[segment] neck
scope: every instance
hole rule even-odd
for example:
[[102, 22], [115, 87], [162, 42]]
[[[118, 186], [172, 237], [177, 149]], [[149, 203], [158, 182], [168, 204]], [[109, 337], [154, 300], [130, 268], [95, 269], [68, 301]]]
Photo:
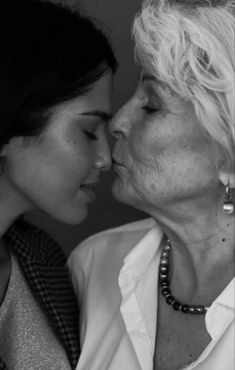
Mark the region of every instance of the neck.
[[1, 180], [0, 185], [0, 240], [7, 230], [20, 215], [30, 210], [30, 207], [20, 194], [9, 186], [5, 184], [3, 180]]
[[6, 293], [11, 271], [11, 266], [10, 253], [9, 246], [3, 241], [2, 237], [14, 221], [23, 213], [29, 210], [29, 205], [20, 194], [5, 181], [3, 175], [0, 180], [0, 307]]
[[204, 256], [212, 251], [212, 249], [214, 254], [217, 247], [221, 250], [221, 245], [229, 247], [226, 254], [233, 250], [234, 244], [234, 215], [227, 215], [223, 214], [221, 209], [221, 213], [212, 215], [208, 214], [198, 214], [186, 216], [179, 219], [155, 217], [155, 219], [161, 226], [164, 232], [170, 239], [173, 246], [179, 250], [183, 250], [187, 249], [190, 254], [195, 257], [203, 255]]
[[[205, 304], [214, 299], [225, 287], [234, 275], [234, 215], [226, 215], [223, 211], [222, 207], [213, 207], [202, 210], [196, 206], [187, 210], [177, 207], [171, 213], [168, 208], [168, 212], [160, 213], [153, 215], [156, 221], [171, 241], [172, 249], [171, 268], [172, 284], [172, 289], [179, 298], [186, 300], [191, 299], [203, 303], [203, 296], [205, 299]], [[185, 294], [182, 297], [182, 290]], [[207, 295], [210, 290], [210, 297]]]
[[8, 229], [20, 215], [21, 214], [20, 212], [16, 212], [16, 210], [11, 210], [9, 206], [5, 208], [5, 204], [1, 204], [4, 203], [0, 201], [0, 238], [3, 236]]
[[161, 226], [163, 230], [168, 236], [173, 244], [179, 248], [186, 248], [194, 253], [204, 254], [211, 249], [215, 250], [215, 245], [219, 244], [221, 247], [221, 242], [231, 242], [231, 250], [234, 246], [234, 213], [230, 215], [225, 214], [223, 210], [223, 198], [218, 201], [215, 197], [208, 201], [208, 197], [204, 197], [206, 198], [201, 200], [196, 199], [194, 200], [190, 199], [186, 201], [180, 201], [177, 203], [172, 202], [164, 207], [155, 209], [149, 212], [156, 221]]

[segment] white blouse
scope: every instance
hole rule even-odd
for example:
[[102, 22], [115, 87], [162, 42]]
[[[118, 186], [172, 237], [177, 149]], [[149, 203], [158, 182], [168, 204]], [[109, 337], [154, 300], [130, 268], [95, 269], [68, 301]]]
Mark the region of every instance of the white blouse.
[[[88, 239], [75, 249], [69, 259], [69, 266], [81, 310], [80, 323], [81, 328], [80, 335], [82, 351], [76, 370], [152, 370], [155, 343], [158, 297], [158, 268], [160, 256], [160, 244], [162, 237], [162, 232], [151, 218], [100, 233]], [[183, 369], [189, 370], [234, 370], [234, 335], [235, 331], [234, 318], [234, 291], [235, 279], [233, 279], [210, 307], [205, 316], [205, 324], [208, 332], [211, 337], [211, 341], [195, 362]]]

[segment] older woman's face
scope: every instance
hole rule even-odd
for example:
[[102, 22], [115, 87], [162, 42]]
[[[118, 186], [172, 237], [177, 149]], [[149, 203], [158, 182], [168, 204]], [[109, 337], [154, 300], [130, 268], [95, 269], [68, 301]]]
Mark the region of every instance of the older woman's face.
[[117, 175], [113, 187], [113, 194], [119, 200], [151, 213], [151, 209], [166, 207], [167, 203], [171, 204], [175, 202], [196, 197], [202, 192], [209, 191], [212, 182], [215, 182], [215, 166], [212, 146], [200, 126], [191, 103], [182, 99], [165, 86], [143, 71], [138, 87], [131, 99], [123, 106], [110, 123], [110, 131], [117, 139], [113, 152], [114, 168]]

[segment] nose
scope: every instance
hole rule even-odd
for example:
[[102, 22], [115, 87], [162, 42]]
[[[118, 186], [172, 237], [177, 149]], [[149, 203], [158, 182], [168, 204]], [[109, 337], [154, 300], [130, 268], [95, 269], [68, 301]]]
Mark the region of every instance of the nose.
[[119, 109], [119, 110], [112, 119], [109, 124], [109, 129], [111, 134], [117, 139], [119, 139], [123, 137], [128, 137], [128, 136], [130, 129], [130, 115], [131, 105], [129, 100], [123, 107]]
[[103, 171], [107, 171], [111, 169], [112, 163], [111, 153], [108, 141], [105, 134], [103, 134], [103, 137], [99, 142], [96, 154], [95, 162], [94, 167], [99, 170]]

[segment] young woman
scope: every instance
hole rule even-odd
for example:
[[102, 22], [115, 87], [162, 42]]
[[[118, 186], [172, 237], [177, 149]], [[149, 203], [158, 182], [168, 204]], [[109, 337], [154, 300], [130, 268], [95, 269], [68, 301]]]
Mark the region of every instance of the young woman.
[[42, 231], [22, 220], [22, 214], [32, 211], [40, 210], [59, 220], [68, 224], [75, 224], [80, 222], [86, 217], [88, 205], [94, 198], [94, 188], [99, 180], [100, 171], [109, 169], [111, 163], [109, 149], [105, 134], [105, 125], [111, 114], [112, 75], [116, 68], [116, 61], [106, 37], [90, 20], [66, 8], [48, 3], [36, 1], [19, 1], [6, 5], [1, 9], [0, 44], [1, 51], [0, 68], [0, 238], [0, 368], [12, 370], [17, 369], [74, 369], [79, 356], [79, 345], [77, 335], [77, 327], [78, 315], [75, 301], [65, 267], [65, 257], [55, 241]]

